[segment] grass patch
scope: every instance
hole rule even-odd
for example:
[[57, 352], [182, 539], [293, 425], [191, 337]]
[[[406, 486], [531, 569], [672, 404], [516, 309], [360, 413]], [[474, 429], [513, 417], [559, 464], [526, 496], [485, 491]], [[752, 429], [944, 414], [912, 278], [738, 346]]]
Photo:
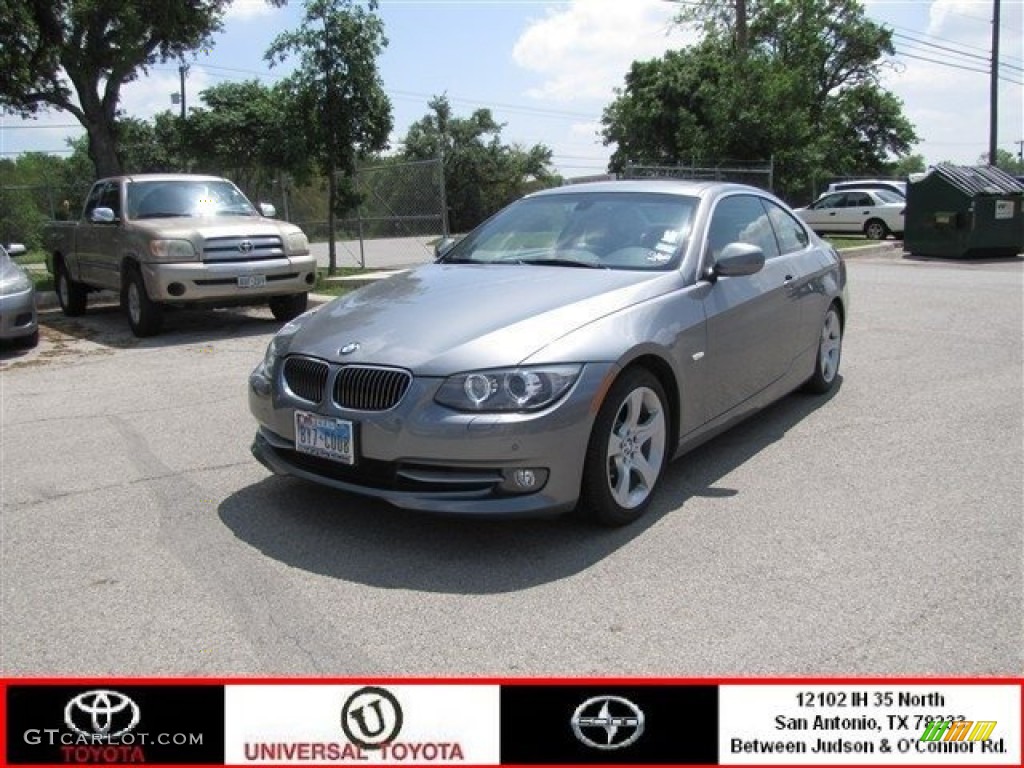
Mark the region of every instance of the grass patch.
[[[317, 272], [317, 279], [312, 292], [320, 294], [334, 296], [340, 296], [352, 291], [354, 287], [345, 283], [327, 281], [328, 271], [326, 268], [319, 268]], [[355, 267], [340, 267], [335, 270], [334, 277], [341, 277], [356, 276], [367, 273], [371, 270]]]
[[839, 250], [860, 247], [879, 242], [870, 240], [865, 237], [839, 237], [829, 236], [824, 238], [835, 247]]

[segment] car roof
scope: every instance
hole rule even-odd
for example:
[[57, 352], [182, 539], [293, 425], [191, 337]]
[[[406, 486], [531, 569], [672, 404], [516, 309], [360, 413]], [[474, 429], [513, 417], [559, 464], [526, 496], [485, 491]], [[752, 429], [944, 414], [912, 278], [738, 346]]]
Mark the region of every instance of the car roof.
[[641, 179], [592, 182], [566, 185], [550, 188], [533, 193], [528, 197], [535, 197], [586, 192], [595, 193], [650, 193], [673, 194], [697, 197], [729, 191], [741, 191], [757, 193], [771, 197], [772, 193], [762, 189], [746, 185], [719, 181], [688, 180], [676, 179]]

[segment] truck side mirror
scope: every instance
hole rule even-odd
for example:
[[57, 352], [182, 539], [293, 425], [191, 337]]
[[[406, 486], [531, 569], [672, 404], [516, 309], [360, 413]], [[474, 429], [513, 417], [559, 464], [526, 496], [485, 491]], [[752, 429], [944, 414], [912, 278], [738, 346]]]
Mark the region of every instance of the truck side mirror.
[[259, 210], [262, 216], [269, 218], [276, 217], [276, 209], [274, 205], [267, 203], [259, 203]]
[[113, 210], [108, 207], [97, 207], [89, 214], [89, 220], [94, 223], [103, 224], [113, 223], [115, 221], [116, 217]]

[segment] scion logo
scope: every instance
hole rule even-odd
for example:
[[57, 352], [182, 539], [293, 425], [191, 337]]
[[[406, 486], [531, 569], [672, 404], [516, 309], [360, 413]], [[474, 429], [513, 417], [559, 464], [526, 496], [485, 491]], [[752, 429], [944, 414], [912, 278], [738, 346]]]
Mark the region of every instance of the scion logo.
[[640, 708], [625, 698], [605, 695], [588, 699], [575, 710], [571, 720], [572, 729], [577, 739], [587, 746], [602, 750], [612, 750], [624, 748], [636, 742], [644, 731], [645, 718]]
[[346, 700], [341, 713], [341, 725], [345, 734], [351, 742], [367, 750], [380, 749], [397, 739], [403, 724], [403, 713], [397, 698], [389, 691], [381, 687], [368, 686], [359, 689]]
[[129, 697], [117, 691], [101, 689], [81, 693], [70, 700], [65, 707], [64, 714], [65, 723], [72, 731], [91, 738], [97, 736], [107, 739], [113, 739], [130, 731], [138, 724], [140, 717], [140, 710], [137, 704]]

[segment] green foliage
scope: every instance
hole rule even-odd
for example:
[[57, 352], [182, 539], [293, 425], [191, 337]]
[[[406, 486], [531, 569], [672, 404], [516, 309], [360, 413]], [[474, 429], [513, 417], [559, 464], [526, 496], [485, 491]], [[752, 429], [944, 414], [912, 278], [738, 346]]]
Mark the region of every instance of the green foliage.
[[433, 97], [428, 105], [432, 111], [410, 127], [404, 140], [403, 158], [411, 160], [435, 159], [443, 156], [447, 205], [449, 209], [449, 227], [452, 232], [466, 232], [508, 203], [539, 186], [547, 186], [555, 181], [550, 168], [552, 151], [540, 143], [529, 148], [503, 144], [500, 136], [503, 125], [496, 122], [489, 109], [478, 109], [468, 118], [454, 117], [447, 96]]
[[[1002, 148], [997, 148], [996, 153], [996, 167], [1013, 175], [1020, 175], [1024, 174], [1024, 162], [1021, 158]], [[978, 165], [989, 165], [989, 156], [987, 152], [978, 157]]]
[[893, 51], [889, 32], [867, 19], [857, 0], [763, 0], [749, 6], [747, 47], [738, 53], [732, 30], [732, 4], [710, 1], [688, 15], [703, 22], [706, 36], [700, 44], [650, 61], [634, 62], [618, 95], [603, 115], [605, 144], [617, 143], [610, 169], [620, 172], [628, 162], [654, 164], [739, 162], [764, 163], [774, 159], [776, 191], [785, 196], [805, 197], [817, 178], [882, 170], [890, 155], [905, 155], [917, 137], [903, 114], [901, 102], [877, 84], [882, 58]]
[[212, 42], [212, 34], [220, 29], [223, 14], [231, 0], [147, 0], [0, 0], [0, 69], [5, 75], [0, 81], [0, 108], [28, 117], [51, 108], [72, 113], [87, 130], [89, 154], [97, 176], [113, 175], [122, 170], [117, 148], [117, 113], [121, 87], [153, 64], [182, 56]]
[[387, 43], [381, 21], [375, 13], [377, 2], [370, 0], [364, 5], [352, 0], [307, 0], [302, 23], [298, 29], [283, 33], [274, 40], [266, 54], [266, 59], [273, 65], [294, 56], [298, 57], [298, 65], [293, 73], [282, 83], [305, 143], [305, 149], [328, 180], [328, 218], [330, 271], [336, 270], [335, 237], [335, 218], [354, 208], [359, 202], [353, 179], [359, 159], [386, 148], [392, 125], [391, 104], [385, 92], [376, 61]]
[[927, 164], [923, 155], [919, 154], [911, 154], [901, 158], [895, 162], [887, 165], [885, 171], [887, 176], [895, 178], [905, 178], [914, 173], [924, 173], [927, 169]]
[[51, 218], [76, 217], [91, 179], [91, 174], [83, 178], [80, 174], [80, 166], [75, 161], [41, 153], [26, 153], [15, 159], [0, 159], [0, 178], [3, 182], [0, 192], [0, 242], [20, 242], [31, 248], [41, 247], [42, 228]]

